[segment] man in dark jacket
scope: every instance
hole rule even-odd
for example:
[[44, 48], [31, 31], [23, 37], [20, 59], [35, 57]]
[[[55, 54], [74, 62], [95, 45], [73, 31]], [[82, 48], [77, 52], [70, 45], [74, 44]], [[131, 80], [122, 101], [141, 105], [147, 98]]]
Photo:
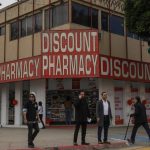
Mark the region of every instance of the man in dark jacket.
[[86, 143], [85, 140], [86, 133], [87, 123], [87, 118], [90, 118], [90, 115], [88, 105], [85, 98], [85, 94], [84, 91], [81, 91], [79, 95], [79, 99], [74, 103], [75, 109], [75, 119], [76, 123], [74, 135], [74, 145], [78, 145], [77, 142], [78, 133], [81, 125], [82, 127], [82, 137], [81, 141], [82, 139], [81, 144], [84, 145], [89, 145], [89, 143]]
[[[28, 128], [28, 147], [30, 148], [34, 148], [34, 144], [33, 142], [39, 131], [38, 122], [39, 120], [40, 122], [38, 111], [38, 106], [36, 100], [36, 94], [33, 92], [32, 91], [29, 95], [29, 100], [25, 105], [23, 109], [23, 111], [24, 123], [27, 124]], [[33, 131], [34, 128], [34, 133]]]
[[[98, 128], [98, 144], [103, 144], [103, 142], [107, 144], [110, 144], [110, 142], [108, 142], [108, 130], [110, 123], [111, 118], [112, 120], [112, 115], [111, 110], [110, 103], [107, 99], [107, 94], [106, 92], [102, 92], [101, 94], [102, 98], [101, 100], [97, 101], [96, 108], [96, 113]], [[102, 130], [104, 127], [104, 139], [102, 142], [101, 138]]]
[[134, 117], [134, 126], [132, 131], [131, 138], [127, 140], [131, 143], [134, 144], [135, 140], [136, 133], [139, 127], [142, 126], [143, 126], [147, 133], [149, 137], [150, 140], [150, 129], [148, 125], [147, 119], [146, 110], [145, 106], [142, 104], [139, 96], [136, 96], [134, 102], [133, 101], [135, 110], [134, 114], [131, 114], [130, 117]]

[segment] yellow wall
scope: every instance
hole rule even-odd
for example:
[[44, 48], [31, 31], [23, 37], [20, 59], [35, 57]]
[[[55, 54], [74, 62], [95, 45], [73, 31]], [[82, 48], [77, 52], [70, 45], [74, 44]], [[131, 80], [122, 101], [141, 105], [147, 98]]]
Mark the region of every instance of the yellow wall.
[[[10, 41], [10, 19], [11, 21], [17, 18], [18, 16], [18, 6], [14, 5], [6, 10], [6, 16], [8, 23], [7, 21], [6, 36], [6, 61], [14, 60], [17, 59], [17, 56], [20, 58], [32, 57], [32, 47], [34, 48], [33, 51], [33, 55], [40, 55], [41, 53], [41, 33], [38, 33], [34, 34], [34, 46], [32, 46], [32, 35], [24, 37], [19, 39], [19, 51], [18, 54], [17, 53], [18, 41], [18, 40], [16, 40]], [[111, 34], [111, 55], [117, 57], [126, 58], [126, 41], [125, 36], [120, 36], [115, 34]], [[128, 59], [137, 60], [141, 60], [141, 56], [140, 43], [139, 41], [131, 38], [128, 38], [128, 46], [127, 44], [128, 52]], [[109, 55], [110, 53], [109, 37], [109, 33], [104, 31], [100, 31], [101, 33], [101, 38], [99, 41], [100, 50], [100, 54]], [[20, 10], [19, 15], [25, 15], [25, 14], [33, 11], [33, 0], [29, 0], [27, 1], [19, 4], [19, 10]], [[71, 24], [67, 24], [57, 27], [50, 29], [53, 30], [74, 29], [90, 29], [90, 27], [86, 27], [81, 25], [78, 25], [73, 23]], [[148, 46], [146, 42], [142, 42], [142, 60], [148, 62], [150, 62], [150, 54], [148, 54], [147, 50]], [[45, 6], [49, 4], [49, 0], [35, 0], [35, 10], [41, 7]], [[3, 62], [4, 58], [4, 36], [1, 36], [0, 39], [1, 48], [0, 55], [0, 62]], [[0, 12], [0, 24], [1, 24], [6, 21], [5, 20], [5, 11], [1, 11], [3, 12]], [[92, 3], [94, 3], [98, 6], [103, 6], [106, 5], [102, 2], [98, 1], [92, 0]], [[100, 24], [101, 26], [100, 17], [100, 10], [103, 9], [99, 7], [99, 31], [100, 29]], [[56, 2], [58, 2], [58, 0], [51, 0], [51, 3]], [[83, 1], [76, 0], [74, 0], [78, 2], [83, 3]], [[86, 0], [84, 1], [91, 2], [91, 0], [90, 0]], [[70, 21], [71, 19], [71, 15], [69, 15]], [[44, 19], [43, 21], [43, 28], [44, 26]], [[70, 10], [71, 12], [71, 7]]]
[[21, 4], [20, 3], [19, 11], [20, 9], [19, 14], [19, 15], [23, 15], [32, 11], [33, 9], [33, 0], [30, 0], [25, 2]]
[[129, 38], [127, 39], [128, 47], [128, 59], [137, 60], [137, 61], [141, 61], [140, 46], [140, 41], [135, 39]]
[[4, 61], [4, 46], [5, 36], [0, 36], [0, 63], [3, 63]]
[[25, 37], [21, 38], [20, 37], [19, 44], [19, 58], [24, 58], [33, 56], [32, 55], [32, 35], [28, 36]]
[[101, 35], [99, 44], [100, 48], [100, 54], [107, 55], [111, 54], [110, 53], [110, 49], [109, 40], [109, 33], [104, 31], [101, 31]]
[[38, 33], [34, 34], [34, 56], [42, 54], [41, 53], [41, 33]]
[[41, 0], [43, 1], [39, 0], [37, 0], [35, 1], [35, 5], [34, 9], [37, 9], [44, 6], [49, 4], [49, 0]]
[[150, 54], [148, 52], [148, 44], [149, 43], [145, 42], [140, 43], [142, 44], [142, 60], [145, 62], [149, 62], [150, 64]]
[[126, 37], [115, 34], [111, 34], [111, 52], [112, 56], [123, 58], [126, 58], [126, 43], [125, 38]]
[[10, 26], [8, 23], [6, 26], [7, 33], [6, 31], [6, 61], [10, 61], [18, 59], [17, 58], [17, 46], [18, 40], [16, 40], [10, 41], [10, 34], [9, 30]]
[[5, 22], [5, 12], [1, 12], [0, 15], [0, 24]]
[[7, 21], [18, 17], [18, 6], [14, 6], [16, 7], [9, 8], [6, 12], [6, 19]]

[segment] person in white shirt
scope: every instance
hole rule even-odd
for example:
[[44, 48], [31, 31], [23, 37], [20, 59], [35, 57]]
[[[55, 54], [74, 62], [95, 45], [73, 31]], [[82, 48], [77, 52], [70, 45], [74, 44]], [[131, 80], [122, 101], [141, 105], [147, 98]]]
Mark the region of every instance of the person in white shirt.
[[[107, 93], [105, 92], [103, 92], [101, 93], [102, 99], [97, 101], [96, 108], [96, 114], [98, 126], [98, 144], [104, 144], [102, 143], [110, 144], [110, 142], [108, 142], [108, 129], [110, 124], [110, 120], [112, 120], [112, 115], [111, 110], [110, 103], [107, 99]], [[104, 127], [104, 139], [102, 142], [101, 138], [102, 130]]]
[[45, 129], [45, 126], [43, 120], [43, 108], [41, 100], [39, 103], [38, 110], [40, 120], [43, 126], [42, 128]]

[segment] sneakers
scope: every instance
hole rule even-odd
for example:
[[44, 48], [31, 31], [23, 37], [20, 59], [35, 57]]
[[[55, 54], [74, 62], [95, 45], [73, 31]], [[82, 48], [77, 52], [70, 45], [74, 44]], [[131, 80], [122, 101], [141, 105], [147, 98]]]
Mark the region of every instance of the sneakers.
[[103, 142], [102, 141], [98, 141], [98, 144], [103, 144]]
[[73, 144], [74, 146], [78, 146], [77, 142], [74, 142]]

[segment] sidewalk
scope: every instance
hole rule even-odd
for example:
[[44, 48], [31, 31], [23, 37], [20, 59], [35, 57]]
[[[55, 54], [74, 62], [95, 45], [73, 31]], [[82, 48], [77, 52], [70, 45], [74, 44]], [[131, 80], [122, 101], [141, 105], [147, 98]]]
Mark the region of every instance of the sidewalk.
[[[77, 150], [84, 149], [88, 150], [95, 149], [101, 149], [105, 147], [107, 149], [111, 147], [112, 148], [124, 147], [128, 147], [127, 142], [123, 140], [126, 128], [124, 127], [118, 127], [110, 128], [109, 133], [109, 140], [113, 144], [108, 145], [104, 144], [100, 145], [97, 144], [97, 128], [95, 127], [88, 127], [87, 132], [86, 141], [90, 143], [93, 146], [77, 146], [75, 147], [71, 144], [73, 144], [73, 138], [74, 128], [73, 126], [71, 127], [54, 127], [45, 129], [41, 129], [39, 134], [35, 140], [35, 146], [38, 147], [33, 150], [47, 150], [54, 149], [56, 150], [61, 149], [66, 150], [70, 150], [79, 149]], [[27, 129], [22, 128], [0, 128], [0, 150], [27, 150]], [[137, 133], [136, 142], [134, 146], [147, 146], [149, 145], [148, 138], [142, 127]], [[78, 143], [79, 145], [81, 142], [81, 137], [79, 132]], [[129, 129], [129, 136], [131, 132], [131, 129]]]

